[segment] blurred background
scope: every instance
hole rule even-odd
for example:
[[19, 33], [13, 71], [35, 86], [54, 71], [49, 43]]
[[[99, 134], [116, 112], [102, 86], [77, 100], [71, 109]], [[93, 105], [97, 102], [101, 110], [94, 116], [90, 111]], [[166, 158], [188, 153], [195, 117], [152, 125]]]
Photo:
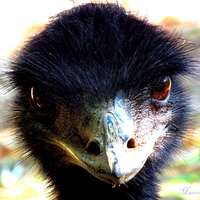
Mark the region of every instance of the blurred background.
[[[62, 11], [83, 3], [90, 2], [78, 0], [74, 1], [66, 0], [0, 0], [0, 71], [7, 69], [7, 62], [11, 56], [12, 52], [19, 48], [27, 38], [36, 34], [42, 30], [44, 25], [50, 17]], [[5, 92], [1, 85], [7, 80], [0, 80], [0, 171], [0, 200], [46, 200], [48, 192], [45, 188], [45, 183], [40, 175], [33, 173], [32, 165], [30, 162], [22, 161], [19, 154], [16, 150], [15, 146], [15, 142], [12, 137], [12, 129], [6, 117], [10, 101], [13, 97], [8, 93]], [[200, 200], [200, 76], [196, 78], [191, 78], [185, 82], [191, 96], [194, 111], [193, 118], [195, 122], [195, 126], [189, 127], [189, 132], [195, 135], [195, 140], [188, 140], [184, 147], [187, 150], [183, 152], [176, 158], [177, 162], [172, 164], [165, 172], [164, 176], [161, 177], [162, 182], [160, 194], [163, 200]], [[132, 11], [137, 15], [148, 18], [151, 23], [162, 25], [170, 31], [175, 31], [179, 33], [196, 44], [200, 44], [200, 9], [199, 0], [181, 1], [183, 0], [169, 0], [165, 1], [155, 0], [118, 0], [123, 6]], [[200, 48], [195, 56], [200, 62]], [[114, 0], [108, 2], [115, 2]]]

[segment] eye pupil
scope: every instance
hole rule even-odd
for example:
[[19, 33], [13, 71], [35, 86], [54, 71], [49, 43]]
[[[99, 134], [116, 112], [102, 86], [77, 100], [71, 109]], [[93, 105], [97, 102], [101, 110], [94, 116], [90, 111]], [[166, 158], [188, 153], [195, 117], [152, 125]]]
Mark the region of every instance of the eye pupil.
[[153, 99], [159, 100], [163, 101], [164, 100], [169, 96], [171, 88], [171, 79], [168, 77], [164, 77], [162, 80], [157, 83], [158, 84], [154, 86], [153, 93]]
[[31, 98], [33, 105], [37, 108], [44, 109], [49, 107], [50, 105], [50, 104], [45, 98], [43, 95], [43, 93], [37, 89], [33, 87], [31, 89]]

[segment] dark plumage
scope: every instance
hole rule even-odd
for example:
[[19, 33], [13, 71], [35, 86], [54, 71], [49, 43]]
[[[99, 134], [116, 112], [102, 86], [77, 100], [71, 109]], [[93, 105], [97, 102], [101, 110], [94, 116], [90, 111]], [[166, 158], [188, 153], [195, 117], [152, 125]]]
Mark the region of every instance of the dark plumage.
[[16, 128], [16, 138], [23, 147], [24, 152], [38, 163], [44, 177], [48, 179], [52, 188], [52, 198], [61, 200], [72, 199], [134, 199], [138, 200], [153, 199], [158, 199], [158, 184], [157, 175], [161, 173], [164, 166], [172, 160], [172, 155], [181, 145], [184, 140], [189, 110], [187, 100], [180, 82], [182, 76], [189, 74], [193, 63], [189, 54], [192, 49], [187, 42], [179, 37], [168, 33], [160, 27], [151, 25], [145, 20], [138, 18], [117, 5], [109, 4], [95, 4], [91, 3], [77, 7], [59, 14], [54, 18], [50, 22], [42, 32], [32, 38], [22, 49], [19, 54], [11, 63], [11, 70], [9, 74], [11, 87], [17, 91], [13, 109], [13, 117]]

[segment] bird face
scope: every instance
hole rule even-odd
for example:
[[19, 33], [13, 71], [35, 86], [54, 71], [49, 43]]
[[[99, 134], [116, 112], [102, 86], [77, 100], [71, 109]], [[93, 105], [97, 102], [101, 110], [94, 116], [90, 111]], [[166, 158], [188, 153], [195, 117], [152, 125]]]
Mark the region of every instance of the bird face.
[[[166, 135], [167, 129], [167, 125], [171, 119], [171, 105], [170, 100], [171, 81], [169, 77], [164, 77], [151, 90], [151, 98], [138, 105], [126, 98], [125, 94], [121, 91], [116, 95], [115, 99], [105, 102], [99, 102], [90, 95], [84, 95], [83, 103], [81, 107], [70, 110], [66, 107], [60, 105], [59, 114], [55, 122], [57, 135], [48, 139], [65, 152], [67, 160], [85, 169], [93, 175], [101, 180], [114, 185], [120, 185], [126, 183], [136, 175], [144, 165], [147, 159], [153, 154], [156, 147], [156, 143], [161, 143], [162, 138]], [[44, 109], [42, 112], [46, 112], [44, 110], [51, 105], [40, 96], [35, 88], [31, 88], [31, 96], [32, 102], [37, 109]], [[63, 121], [65, 122], [63, 126]]]
[[[180, 82], [179, 75], [188, 74], [189, 68], [192, 62], [188, 57], [189, 48], [182, 39], [168, 33], [159, 27], [151, 25], [147, 21], [138, 18], [116, 5], [108, 4], [87, 4], [68, 11], [61, 13], [50, 22], [42, 32], [30, 40], [11, 64], [10, 81], [18, 92], [15, 104], [16, 112], [15, 123], [19, 131], [18, 136], [26, 147], [28, 153], [39, 161], [42, 166], [47, 177], [59, 187], [64, 184], [63, 176], [68, 177], [67, 171], [69, 166], [78, 165], [99, 179], [115, 186], [126, 183], [144, 169], [154, 171], [158, 170], [157, 164], [162, 165], [166, 164], [173, 150], [178, 147], [185, 128], [188, 108]], [[143, 171], [145, 175], [148, 171]], [[146, 178], [140, 182], [145, 182]]]

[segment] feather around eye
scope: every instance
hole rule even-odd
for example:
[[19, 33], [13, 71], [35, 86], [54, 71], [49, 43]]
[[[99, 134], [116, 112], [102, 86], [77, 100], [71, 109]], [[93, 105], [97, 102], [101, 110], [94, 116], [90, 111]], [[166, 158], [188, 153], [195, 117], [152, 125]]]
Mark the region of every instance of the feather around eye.
[[48, 96], [51, 94], [47, 91], [43, 89], [35, 87], [32, 87], [30, 93], [31, 105], [32, 105], [30, 110], [29, 117], [32, 119], [36, 119], [45, 124], [45, 125], [53, 123], [53, 122], [59, 114], [59, 106], [56, 106], [56, 100]]
[[163, 101], [169, 96], [171, 89], [171, 79], [169, 77], [165, 77], [161, 79], [154, 85], [152, 95], [153, 99]]

